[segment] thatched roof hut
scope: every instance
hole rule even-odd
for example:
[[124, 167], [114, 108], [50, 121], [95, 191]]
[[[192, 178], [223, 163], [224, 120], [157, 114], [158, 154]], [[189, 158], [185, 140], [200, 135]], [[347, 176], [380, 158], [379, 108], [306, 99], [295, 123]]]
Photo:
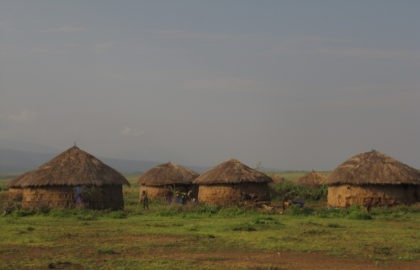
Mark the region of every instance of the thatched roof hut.
[[266, 201], [270, 199], [269, 194], [268, 183], [272, 182], [271, 178], [265, 174], [249, 167], [237, 160], [231, 159], [218, 165], [204, 173], [194, 180], [194, 183], [199, 185], [199, 189], [198, 200], [202, 202], [213, 204], [226, 205], [242, 202], [246, 200], [259, 201]]
[[374, 150], [352, 157], [337, 167], [330, 175], [325, 182], [328, 187], [328, 203], [333, 206], [345, 207], [353, 204], [374, 206], [379, 205], [392, 205], [402, 203], [413, 203], [420, 200], [420, 171], [409, 166], [375, 150]]
[[323, 185], [326, 180], [326, 176], [320, 173], [315, 171], [311, 171], [311, 172], [298, 179], [297, 184], [308, 187], [319, 187]]
[[71, 208], [79, 205], [86, 208], [101, 209], [106, 208], [119, 209], [123, 208], [122, 185], [130, 185], [125, 177], [118, 172], [90, 154], [80, 149], [75, 145], [46, 163], [37, 168], [22, 175], [9, 182], [9, 187], [15, 189], [22, 189], [23, 195], [22, 202], [23, 208], [37, 208], [41, 207], [56, 208]]
[[140, 197], [143, 191], [145, 191], [150, 199], [172, 200], [175, 192], [189, 193], [192, 198], [196, 198], [197, 190], [193, 184], [193, 180], [199, 176], [199, 174], [189, 169], [171, 162], [167, 163], [161, 164], [152, 168], [144, 173], [139, 179], [138, 181], [140, 185]]

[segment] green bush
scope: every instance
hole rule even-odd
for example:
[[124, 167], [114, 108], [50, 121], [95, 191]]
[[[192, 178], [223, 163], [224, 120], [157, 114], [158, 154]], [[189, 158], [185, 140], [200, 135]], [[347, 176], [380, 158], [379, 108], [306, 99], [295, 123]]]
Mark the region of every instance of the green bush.
[[315, 188], [316, 187], [307, 187], [299, 185], [292, 181], [286, 181], [278, 184], [274, 184], [270, 185], [270, 195], [273, 200], [281, 201], [285, 199], [290, 200], [316, 201], [321, 201], [319, 200], [325, 201], [327, 196], [327, 187], [323, 186]]
[[368, 220], [372, 219], [372, 216], [361, 208], [357, 206], [352, 206], [348, 208], [348, 213], [347, 218], [351, 219], [362, 220]]

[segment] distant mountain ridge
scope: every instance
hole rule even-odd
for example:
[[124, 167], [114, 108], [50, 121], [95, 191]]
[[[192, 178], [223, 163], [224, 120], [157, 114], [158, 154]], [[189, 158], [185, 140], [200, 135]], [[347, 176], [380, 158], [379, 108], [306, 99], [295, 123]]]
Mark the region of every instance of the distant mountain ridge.
[[37, 167], [44, 163], [50, 159], [55, 156], [55, 154], [49, 153], [25, 152], [27, 151], [7, 149], [0, 149], [0, 172], [7, 173], [12, 173], [28, 171]]
[[[32, 152], [28, 151], [16, 150], [5, 148], [0, 148], [0, 173], [22, 173], [36, 168], [56, 156], [59, 153]], [[97, 157], [108, 165], [125, 174], [141, 173], [163, 162], [152, 161], [132, 160]], [[203, 166], [185, 166], [200, 173], [210, 168]]]
[[[56, 156], [59, 153], [50, 153], [32, 152], [19, 150], [7, 149], [0, 149], [0, 172], [5, 173], [20, 173], [34, 169]], [[109, 158], [98, 158], [108, 165], [114, 168], [123, 173], [129, 173], [142, 172], [150, 168], [159, 164], [159, 162], [149, 161], [143, 161], [129, 160]]]

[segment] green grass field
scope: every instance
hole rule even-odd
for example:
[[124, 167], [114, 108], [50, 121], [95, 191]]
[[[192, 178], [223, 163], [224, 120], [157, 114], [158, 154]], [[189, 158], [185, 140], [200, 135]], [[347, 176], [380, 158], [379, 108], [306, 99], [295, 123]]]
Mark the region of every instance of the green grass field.
[[289, 258], [307, 258], [305, 254], [319, 254], [315, 257], [321, 260], [338, 258], [342, 259], [351, 258], [350, 264], [353, 260], [386, 267], [390, 263], [415, 263], [420, 261], [420, 206], [375, 209], [369, 214], [362, 209], [354, 208], [339, 210], [322, 207], [290, 207], [285, 215], [264, 213], [257, 209], [229, 208], [212, 207], [201, 205], [166, 205], [155, 202], [151, 204], [149, 211], [144, 211], [138, 203], [138, 188], [135, 184], [135, 178], [130, 176], [130, 181], [133, 185], [124, 189], [126, 204], [125, 211], [54, 210], [39, 213], [20, 211], [16, 211], [9, 215], [0, 217], [0, 269], [180, 269], [290, 269], [273, 258], [272, 254], [288, 253]]

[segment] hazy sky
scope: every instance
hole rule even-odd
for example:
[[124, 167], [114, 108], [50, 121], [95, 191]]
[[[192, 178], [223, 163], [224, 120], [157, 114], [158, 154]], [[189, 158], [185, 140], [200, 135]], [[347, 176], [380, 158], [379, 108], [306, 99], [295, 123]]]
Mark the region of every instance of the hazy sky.
[[420, 1], [353, 0], [349, 1], [247, 1], [243, 0], [137, 1], [41, 1], [1, 0], [0, 5], [0, 146], [29, 145], [43, 145], [63, 151], [77, 142], [79, 146], [97, 156], [156, 161], [173, 161], [178, 163], [211, 166], [233, 157], [253, 166], [260, 162], [263, 167], [282, 169], [331, 169], [351, 156], [374, 148], [415, 167], [420, 168]]

